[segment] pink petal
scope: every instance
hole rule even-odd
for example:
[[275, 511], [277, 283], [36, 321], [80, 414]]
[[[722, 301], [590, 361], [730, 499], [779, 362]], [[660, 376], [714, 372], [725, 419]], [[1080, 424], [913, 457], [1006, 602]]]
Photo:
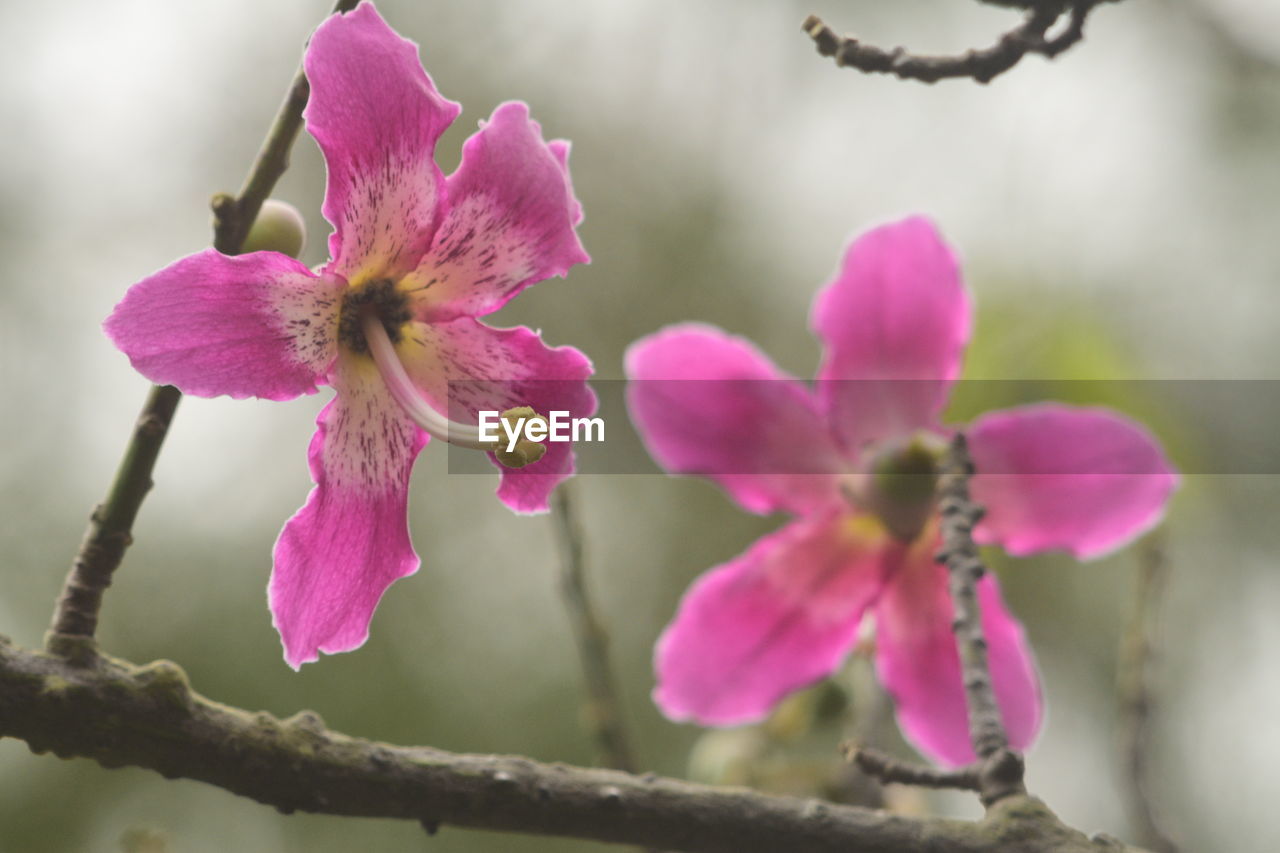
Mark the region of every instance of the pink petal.
[[230, 257], [208, 249], [175, 262], [131, 287], [105, 322], [105, 333], [141, 373], [155, 383], [174, 385], [186, 393], [208, 397], [223, 395], [284, 400], [315, 392], [336, 355], [337, 320], [343, 282], [326, 276], [318, 277], [294, 259], [270, 251]]
[[[413, 323], [398, 350], [406, 369], [424, 395], [455, 421], [476, 424], [479, 410], [500, 411], [521, 406], [530, 406], [540, 413], [567, 412], [567, 417], [588, 417], [596, 412], [597, 400], [586, 381], [593, 371], [591, 362], [583, 353], [571, 347], [548, 347], [537, 333], [523, 327], [504, 329], [492, 328], [471, 317], [461, 317], [445, 323]], [[547, 512], [550, 491], [574, 472], [574, 454], [570, 442], [548, 442], [546, 454], [537, 462], [520, 469], [507, 468], [492, 460], [502, 474], [497, 496], [510, 508], [523, 514]]]
[[984, 521], [974, 532], [980, 542], [1000, 544], [1012, 554], [1022, 555], [1053, 548], [1065, 549], [1081, 559], [1095, 557], [1119, 547], [1154, 526], [1162, 516], [1179, 479], [1155, 438], [1143, 426], [1110, 410], [1045, 403], [991, 413], [978, 418], [967, 431], [977, 473], [972, 482], [973, 497], [988, 510]]
[[[548, 148], [556, 159], [564, 173], [566, 182], [570, 181], [568, 169], [568, 161], [571, 145], [567, 140], [555, 139], [547, 143]], [[570, 223], [575, 226], [581, 223], [584, 217], [582, 206], [574, 195], [570, 183], [569, 192], [571, 201], [570, 210]]]
[[312, 90], [305, 113], [307, 128], [323, 149], [329, 178], [322, 212], [335, 229], [329, 240], [332, 270], [358, 285], [371, 278], [396, 278], [413, 268], [427, 251], [440, 217], [443, 176], [434, 160], [435, 142], [461, 111], [458, 105], [441, 97], [419, 62], [416, 45], [393, 32], [370, 3], [361, 3], [353, 12], [328, 18], [312, 36], [303, 64]]
[[785, 695], [826, 676], [836, 669], [855, 643], [863, 613], [882, 588], [885, 556], [891, 547], [881, 528], [838, 513], [824, 513], [795, 521], [758, 541], [743, 555], [702, 575], [688, 590], [672, 623], [667, 627], [655, 647], [656, 686], [653, 699], [669, 719], [721, 726], [749, 723], [764, 718]]
[[[946, 568], [933, 562], [932, 555], [938, 544], [937, 536], [925, 536], [907, 551], [900, 566], [892, 573], [876, 609], [876, 665], [879, 679], [894, 699], [900, 729], [923, 754], [944, 765], [958, 766], [976, 760], [969, 737], [968, 714], [958, 655], [951, 626], [953, 613]], [[993, 686], [1012, 747], [1024, 751], [1036, 739], [1043, 717], [1043, 701], [1033, 656], [1021, 625], [1007, 612], [994, 577], [989, 573], [979, 582], [978, 591]]]
[[309, 450], [309, 464], [316, 485], [304, 505], [284, 526], [275, 548], [269, 598], [275, 624], [284, 645], [286, 661], [295, 668], [318, 659], [319, 652], [334, 653], [356, 649], [367, 640], [370, 619], [382, 595], [392, 582], [416, 571], [420, 562], [410, 542], [406, 516], [408, 481], [413, 462], [427, 440], [426, 434], [405, 418], [371, 364], [348, 356], [340, 360], [334, 384], [338, 396], [318, 416], [318, 428]]
[[819, 396], [849, 449], [856, 450], [868, 441], [905, 435], [915, 429], [934, 425], [945, 403], [951, 382], [958, 376], [970, 326], [970, 302], [953, 254], [929, 219], [917, 216], [873, 229], [855, 240], [847, 249], [840, 272], [815, 301], [811, 324], [827, 348], [819, 374]]
[[527, 105], [510, 101], [497, 107], [492, 117], [464, 145], [461, 165], [447, 180], [449, 208], [429, 252], [404, 285], [416, 294], [415, 311], [423, 320], [445, 320], [464, 315], [479, 316], [496, 311], [527, 285], [554, 276], [563, 276], [573, 264], [589, 262], [574, 227], [583, 215], [571, 187], [567, 166], [568, 144], [543, 142], [539, 125], [529, 119]]
[[685, 324], [671, 327], [633, 343], [626, 354], [625, 369], [629, 379], [627, 397], [631, 416], [652, 456], [669, 472], [704, 475], [721, 485], [744, 508], [761, 514], [784, 508], [802, 514], [839, 497], [837, 475], [845, 464], [808, 388], [781, 371], [751, 343], [710, 326]]

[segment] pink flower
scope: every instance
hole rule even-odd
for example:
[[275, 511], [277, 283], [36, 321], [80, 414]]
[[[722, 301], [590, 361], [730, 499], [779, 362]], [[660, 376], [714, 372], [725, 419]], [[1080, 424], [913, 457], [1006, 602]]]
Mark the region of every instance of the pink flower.
[[[671, 472], [705, 474], [750, 512], [788, 511], [798, 517], [736, 558], [707, 572], [691, 587], [657, 645], [655, 701], [670, 719], [731, 726], [761, 719], [788, 693], [830, 674], [852, 650], [864, 616], [874, 616], [877, 675], [894, 699], [902, 731], [925, 753], [948, 765], [973, 761], [945, 570], [932, 560], [940, 539], [931, 511], [938, 453], [949, 431], [938, 422], [970, 331], [970, 304], [954, 258], [929, 221], [912, 218], [872, 230], [850, 244], [838, 275], [814, 303], [813, 324], [826, 349], [813, 389], [783, 373], [749, 342], [704, 325], [677, 325], [634, 343], [626, 357], [630, 411], [653, 456]], [[1020, 556], [1057, 547], [1089, 559], [1121, 545], [1157, 523], [1178, 479], [1153, 438], [1140, 426], [1108, 410], [1046, 403], [987, 414], [965, 428], [978, 472], [970, 487], [989, 513], [974, 535]], [[1026, 749], [1038, 732], [1044, 710], [1036, 668], [1022, 628], [1006, 609], [992, 575], [978, 586], [995, 690], [1013, 746]]]
[[[412, 464], [430, 435], [477, 448], [476, 412], [522, 406], [590, 415], [597, 403], [585, 381], [592, 371], [589, 360], [575, 348], [549, 348], [528, 328], [495, 329], [476, 319], [497, 310], [526, 286], [588, 261], [574, 229], [582, 217], [567, 171], [568, 142], [544, 142], [524, 103], [503, 103], [464, 145], [461, 166], [446, 179], [434, 161], [435, 143], [461, 109], [439, 95], [417, 58], [416, 46], [395, 33], [368, 2], [324, 22], [311, 39], [304, 65], [311, 88], [305, 124], [322, 149], [329, 172], [323, 213], [333, 225], [329, 261], [315, 272], [283, 254], [263, 251], [229, 258], [210, 249], [182, 259], [134, 285], [106, 322], [106, 333], [146, 378], [196, 395], [292, 399], [328, 383], [337, 394], [321, 413], [308, 458], [315, 485], [304, 506], [286, 523], [276, 544], [268, 599], [291, 666], [363, 645], [373, 611], [389, 584], [419, 568], [406, 525], [407, 489]], [[544, 458], [520, 470], [502, 468], [498, 498], [518, 513], [545, 512], [550, 490], [574, 471], [570, 445], [550, 444]]]

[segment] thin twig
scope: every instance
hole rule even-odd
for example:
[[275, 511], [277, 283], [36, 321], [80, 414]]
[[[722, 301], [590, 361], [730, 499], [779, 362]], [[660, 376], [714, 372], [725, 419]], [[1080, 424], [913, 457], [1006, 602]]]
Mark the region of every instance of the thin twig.
[[[801, 27], [813, 40], [820, 55], [834, 57], [837, 66], [852, 67], [867, 73], [884, 73], [929, 84], [945, 78], [969, 78], [984, 84], [1012, 68], [1027, 54], [1035, 53], [1052, 59], [1080, 40], [1088, 13], [1102, 0], [1063, 0], [1034, 5], [1021, 24], [1003, 35], [995, 44], [985, 48], [968, 50], [962, 54], [935, 56], [912, 54], [901, 46], [888, 50], [865, 43], [850, 35], [839, 36], [817, 15], [809, 15]], [[1050, 37], [1048, 31], [1066, 15], [1068, 23], [1060, 34]]]
[[1008, 797], [1027, 793], [1023, 782], [1025, 766], [1021, 755], [1011, 749], [993, 688], [976, 586], [986, 571], [971, 533], [984, 512], [970, 497], [969, 480], [974, 471], [964, 435], [956, 432], [943, 459], [938, 488], [942, 546], [935, 558], [948, 569], [954, 614], [952, 625], [959, 655], [969, 720], [970, 738], [978, 761], [960, 768], [944, 770], [899, 760], [883, 752], [854, 743], [844, 746], [846, 758], [870, 776], [884, 782], [930, 787], [975, 790], [988, 808]]
[[[152, 472], [182, 393], [172, 386], [151, 387], [105, 501], [94, 510], [84, 538], [57, 602], [45, 645], [51, 650], [82, 662], [91, 661], [96, 653], [94, 639], [103, 595], [132, 540], [131, 530], [144, 498], [152, 486]], [[214, 197], [214, 248], [225, 254], [238, 253], [262, 204], [288, 165], [289, 153], [300, 128], [309, 90], [303, 71], [298, 71], [237, 198], [222, 193]], [[348, 11], [357, 5], [358, 0], [339, 0], [333, 13]]]
[[636, 767], [621, 710], [614, 678], [608, 655], [609, 637], [594, 607], [587, 585], [581, 528], [575, 514], [570, 483], [563, 483], [555, 491], [553, 499], [556, 533], [562, 556], [560, 586], [577, 645], [588, 696], [584, 714], [606, 765], [619, 770], [634, 772]]
[[1169, 572], [1165, 558], [1163, 538], [1159, 532], [1150, 534], [1141, 544], [1133, 610], [1122, 641], [1117, 682], [1120, 710], [1120, 738], [1127, 782], [1126, 791], [1130, 812], [1144, 844], [1156, 853], [1178, 853], [1179, 847], [1162, 826], [1149, 786], [1148, 750], [1150, 742], [1150, 729], [1155, 702], [1150, 673], [1152, 659], [1156, 656], [1159, 609]]
[[988, 804], [1012, 794], [1025, 793], [1023, 764], [1021, 756], [1009, 749], [1008, 738], [992, 683], [976, 585], [986, 571], [972, 536], [973, 529], [983, 516], [983, 509], [971, 500], [968, 482], [974, 471], [964, 434], [956, 432], [943, 460], [939, 486], [939, 512], [941, 517], [942, 545], [936, 559], [947, 566], [954, 612], [953, 624], [968, 709], [971, 742], [981, 765], [981, 792], [983, 801]]
[[893, 783], [924, 787], [979, 791], [980, 787], [980, 773], [977, 765], [948, 770], [903, 761], [879, 750], [854, 743], [848, 743], [842, 747], [847, 760], [854, 764], [866, 774], [884, 783]]
[[33, 751], [91, 758], [108, 767], [137, 766], [174, 778], [197, 779], [281, 810], [416, 820], [431, 830], [446, 825], [640, 845], [688, 853], [875, 853], [927, 849], [935, 853], [998, 853], [1015, 847], [1022, 853], [1122, 853], [1124, 845], [1104, 844], [1062, 824], [1041, 802], [1029, 797], [1011, 797], [993, 806], [981, 821], [902, 816], [817, 801], [766, 795], [743, 789], [705, 786], [650, 775], [636, 776], [614, 770], [578, 768], [507, 756], [455, 754], [427, 747], [406, 747], [368, 741], [329, 730], [317, 715], [305, 711], [283, 720], [210, 701], [192, 690], [182, 669], [162, 660], [140, 667], [102, 655], [93, 667], [77, 666], [58, 656], [22, 649], [0, 636], [0, 736], [24, 739]]
[[833, 786], [834, 795], [837, 801], [874, 808], [884, 808], [887, 804], [883, 780], [861, 768], [850, 753], [854, 747], [870, 747], [883, 742], [883, 730], [891, 719], [892, 704], [888, 694], [880, 684], [874, 672], [874, 640], [866, 637], [856, 645], [847, 672], [850, 687], [848, 739], [841, 747], [847, 762], [841, 766]]

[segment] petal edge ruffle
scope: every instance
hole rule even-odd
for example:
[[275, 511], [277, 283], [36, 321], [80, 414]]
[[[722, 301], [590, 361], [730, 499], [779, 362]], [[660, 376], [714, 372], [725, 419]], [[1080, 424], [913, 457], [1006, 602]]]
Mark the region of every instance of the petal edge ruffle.
[[539, 125], [529, 118], [527, 105], [510, 101], [499, 106], [488, 121], [464, 144], [461, 165], [447, 180], [448, 208], [429, 251], [404, 284], [413, 295], [415, 314], [425, 320], [447, 320], [462, 316], [481, 316], [494, 312], [530, 284], [567, 273], [573, 265], [591, 260], [582, 247], [575, 226], [583, 218], [568, 176], [568, 143], [544, 143]]

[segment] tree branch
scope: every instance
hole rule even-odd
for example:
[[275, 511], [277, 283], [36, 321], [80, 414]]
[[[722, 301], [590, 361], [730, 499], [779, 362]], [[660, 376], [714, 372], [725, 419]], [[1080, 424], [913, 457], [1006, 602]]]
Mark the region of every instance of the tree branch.
[[[817, 15], [811, 15], [802, 23], [802, 29], [813, 39], [819, 54], [834, 58], [838, 66], [855, 68], [867, 73], [884, 73], [929, 84], [945, 78], [970, 78], [984, 84], [1012, 68], [1027, 54], [1036, 53], [1052, 59], [1083, 38], [1083, 28], [1090, 11], [1103, 0], [1042, 0], [1034, 3], [1004, 3], [1000, 5], [1021, 5], [1030, 7], [1023, 23], [1003, 35], [994, 45], [981, 49], [972, 49], [956, 56], [934, 56], [911, 54], [903, 46], [887, 50], [860, 41], [851, 35], [838, 36]], [[1050, 37], [1049, 30], [1065, 16], [1067, 23], [1059, 34]]]
[[[152, 386], [105, 501], [93, 511], [89, 525], [56, 604], [45, 647], [82, 663], [97, 654], [94, 639], [103, 595], [132, 540], [131, 529], [143, 501], [152, 486], [152, 472], [182, 393], [172, 386]], [[308, 81], [300, 68], [237, 197], [221, 193], [213, 198], [214, 226], [214, 248], [225, 254], [237, 254], [262, 204], [288, 166], [289, 154], [302, 123], [302, 113], [309, 95]], [[338, 0], [333, 13], [352, 10], [359, 0]]]
[[605, 763], [615, 769], [634, 772], [636, 765], [621, 712], [614, 678], [608, 655], [609, 637], [596, 612], [587, 587], [581, 529], [574, 511], [570, 483], [561, 483], [553, 495], [553, 514], [562, 557], [561, 590], [577, 644], [588, 697], [584, 714]]
[[328, 731], [318, 716], [305, 711], [284, 720], [223, 705], [192, 692], [182, 669], [167, 660], [140, 666], [102, 656], [80, 666], [50, 654], [23, 649], [0, 637], [0, 735], [24, 739], [34, 752], [91, 758], [108, 768], [137, 765], [167, 777], [201, 780], [289, 813], [296, 810], [337, 815], [413, 819], [433, 831], [441, 824], [647, 846], [689, 853], [776, 853], [780, 850], [803, 850], [807, 853], [898, 853], [916, 849], [940, 853], [992, 853], [1014, 849], [1024, 853], [1110, 853], [1130, 849], [1105, 838], [1093, 840], [1063, 825], [1041, 802], [1026, 796], [1009, 797], [994, 805], [981, 822], [897, 816], [863, 809], [619, 772], [543, 764], [516, 757], [453, 754], [426, 747], [398, 747]]

